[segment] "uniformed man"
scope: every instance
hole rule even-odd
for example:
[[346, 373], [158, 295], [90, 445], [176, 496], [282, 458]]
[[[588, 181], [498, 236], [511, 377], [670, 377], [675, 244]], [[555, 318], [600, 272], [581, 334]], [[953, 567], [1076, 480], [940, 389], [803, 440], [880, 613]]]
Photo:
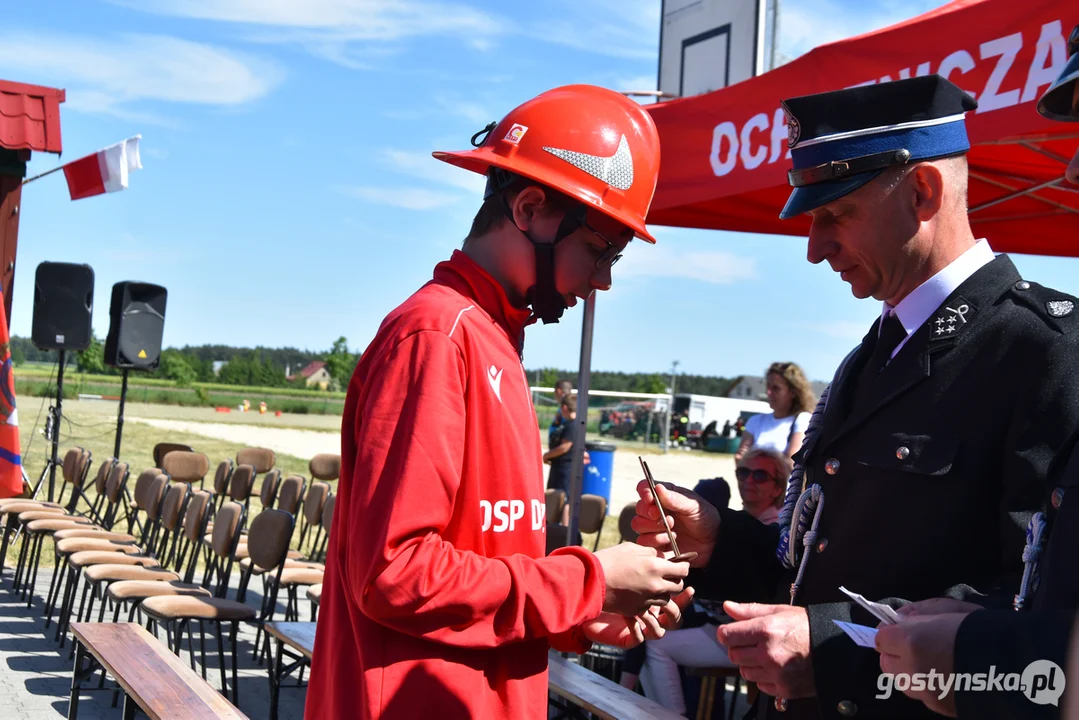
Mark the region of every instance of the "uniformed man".
[[[943, 77], [930, 76], [786, 100], [793, 165], [789, 180], [795, 188], [781, 216], [810, 215], [809, 261], [829, 263], [858, 297], [884, 301], [881, 317], [841, 365], [817, 409], [796, 462], [779, 528], [767, 528], [736, 512], [713, 508], [688, 492], [663, 487], [660, 498], [673, 519], [681, 552], [696, 551], [703, 576], [690, 578], [700, 597], [791, 604], [723, 604], [734, 621], [717, 633], [745, 677], [766, 693], [767, 717], [826, 717], [918, 718], [932, 715], [924, 705], [897, 692], [880, 699], [878, 653], [858, 646], [832, 621], [875, 626], [878, 620], [850, 602], [839, 586], [894, 606], [940, 596], [966, 599], [1018, 584], [1027, 524], [1042, 502], [1049, 464], [1079, 424], [1079, 345], [1074, 298], [1021, 278], [1011, 261], [974, 236], [968, 221], [965, 113], [977, 108], [974, 100]], [[643, 484], [634, 525], [645, 545], [667, 548], [655, 507]]]
[[[1079, 555], [1079, 436], [1072, 437], [1070, 450], [1060, 454], [1050, 471], [1050, 489], [1045, 504], [1047, 547], [1037, 554], [1039, 581], [1030, 612], [1015, 612], [1008, 609], [988, 609], [942, 599], [917, 603], [902, 609], [917, 619], [879, 630], [876, 645], [882, 651], [881, 667], [884, 672], [915, 674], [928, 672], [987, 673], [992, 666], [997, 674], [1023, 673], [1033, 661], [1050, 660], [1061, 670], [1051, 668], [1040, 692], [1046, 695], [1038, 705], [1030, 701], [1030, 691], [961, 691], [949, 693], [907, 692], [941, 714], [962, 718], [1053, 718], [1061, 714], [1057, 702], [1043, 703], [1052, 694], [1057, 700], [1064, 689], [1073, 704], [1079, 696], [1079, 688], [1075, 687], [1079, 667], [1066, 668], [1072, 675], [1071, 688], [1066, 687], [1063, 668], [1067, 665], [1067, 649], [1079, 603], [1079, 574], [1076, 570], [1076, 559]], [[1079, 122], [1079, 26], [1075, 27], [1068, 42], [1071, 57], [1058, 79], [1038, 103], [1038, 112], [1050, 119]], [[1067, 170], [1068, 180], [1079, 185], [1079, 147]], [[1079, 638], [1071, 641], [1079, 648]]]

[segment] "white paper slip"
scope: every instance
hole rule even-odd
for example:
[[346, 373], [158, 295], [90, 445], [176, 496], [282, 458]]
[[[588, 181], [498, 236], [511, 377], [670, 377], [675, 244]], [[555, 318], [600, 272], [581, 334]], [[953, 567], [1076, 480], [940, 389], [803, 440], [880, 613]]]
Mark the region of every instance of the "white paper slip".
[[856, 603], [865, 609], [884, 624], [894, 624], [898, 622], [899, 618], [893, 609], [889, 606], [867, 600], [864, 596], [850, 591], [840, 585], [840, 590], [849, 597]]
[[875, 649], [875, 636], [878, 629], [836, 620], [832, 621], [849, 636], [858, 646]]

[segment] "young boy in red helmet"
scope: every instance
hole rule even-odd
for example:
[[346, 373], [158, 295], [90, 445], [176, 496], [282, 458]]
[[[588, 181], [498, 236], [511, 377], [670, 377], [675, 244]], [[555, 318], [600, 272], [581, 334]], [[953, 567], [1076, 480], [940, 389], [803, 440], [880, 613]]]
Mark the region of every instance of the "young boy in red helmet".
[[592, 641], [629, 645], [661, 634], [692, 594], [681, 586], [689, 568], [636, 545], [624, 544], [593, 554], [577, 546], [545, 553], [544, 483], [540, 436], [521, 359], [524, 328], [536, 319], [556, 323], [567, 306], [611, 285], [611, 267], [634, 235], [654, 243], [644, 224], [659, 170], [659, 141], [651, 118], [639, 105], [615, 92], [588, 86], [570, 86], [542, 93], [472, 138], [476, 150], [434, 154], [439, 159], [488, 176], [486, 195], [462, 249], [435, 268], [433, 279], [387, 317], [359, 363], [348, 390], [342, 426], [342, 471], [329, 550], [306, 711], [308, 718], [527, 718], [547, 715], [547, 648], [584, 652]]

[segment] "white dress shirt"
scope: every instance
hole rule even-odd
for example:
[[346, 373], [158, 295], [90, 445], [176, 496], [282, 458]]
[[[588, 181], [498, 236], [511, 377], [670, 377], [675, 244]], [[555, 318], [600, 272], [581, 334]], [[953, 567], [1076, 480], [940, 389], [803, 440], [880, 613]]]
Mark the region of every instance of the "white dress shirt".
[[923, 325], [948, 297], [964, 282], [976, 272], [995, 258], [994, 254], [986, 239], [980, 239], [970, 248], [944, 268], [911, 292], [893, 309], [885, 300], [883, 304], [881, 322], [893, 311], [900, 321], [906, 332], [906, 336], [896, 347], [890, 356], [894, 358], [916, 330]]

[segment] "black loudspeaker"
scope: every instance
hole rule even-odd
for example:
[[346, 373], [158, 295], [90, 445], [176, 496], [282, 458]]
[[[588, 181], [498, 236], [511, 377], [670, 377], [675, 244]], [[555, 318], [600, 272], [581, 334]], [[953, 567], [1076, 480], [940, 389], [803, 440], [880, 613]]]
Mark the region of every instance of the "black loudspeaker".
[[92, 315], [94, 280], [94, 270], [86, 264], [43, 262], [36, 269], [32, 332], [31, 336], [34, 345], [43, 350], [67, 350], [80, 351], [89, 347], [92, 339]]
[[115, 367], [153, 370], [159, 365], [167, 296], [166, 288], [154, 284], [132, 281], [124, 281], [113, 285], [110, 312], [110, 327], [104, 350], [104, 360], [106, 364]]

